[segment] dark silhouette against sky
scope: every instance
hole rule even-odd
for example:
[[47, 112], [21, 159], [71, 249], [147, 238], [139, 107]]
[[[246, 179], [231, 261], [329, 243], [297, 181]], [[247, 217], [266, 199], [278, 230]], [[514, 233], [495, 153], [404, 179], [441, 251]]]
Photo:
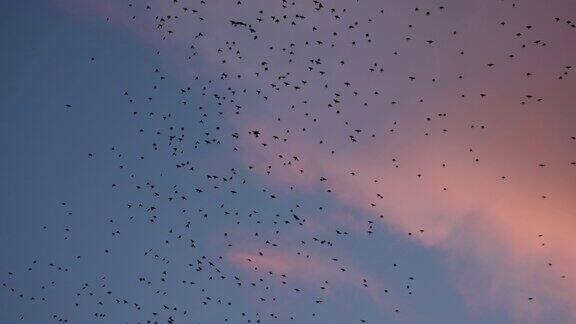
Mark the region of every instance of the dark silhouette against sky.
[[0, 105], [0, 323], [576, 323], [576, 80], [576, 2], [567, 0], [540, 1], [296, 0], [35, 0], [1, 2]]

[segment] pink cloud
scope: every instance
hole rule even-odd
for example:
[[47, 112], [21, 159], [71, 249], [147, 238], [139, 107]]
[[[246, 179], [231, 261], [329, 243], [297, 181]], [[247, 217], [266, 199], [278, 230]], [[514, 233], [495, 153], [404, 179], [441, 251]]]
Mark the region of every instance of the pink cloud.
[[[350, 266], [342, 265], [342, 261], [336, 262], [327, 259], [327, 257], [303, 250], [299, 256], [297, 252], [279, 248], [250, 249], [245, 246], [236, 248], [227, 255], [227, 260], [247, 273], [256, 276], [269, 275], [270, 271], [278, 286], [283, 282], [287, 283], [291, 290], [296, 289], [320, 294], [321, 298], [328, 298], [333, 301], [340, 301], [336, 296], [336, 292], [352, 288], [360, 294], [364, 294], [380, 307], [385, 304], [381, 294], [385, 289], [381, 278], [376, 279]], [[386, 297], [388, 304], [397, 299], [393, 297]]]
[[[576, 282], [571, 273], [576, 267], [575, 239], [571, 232], [576, 226], [570, 192], [574, 192], [573, 184], [567, 183], [559, 173], [547, 179], [548, 187], [554, 189], [551, 194], [543, 190], [540, 178], [522, 178], [522, 174], [536, 172], [537, 165], [527, 166], [519, 159], [509, 155], [500, 156], [501, 162], [487, 168], [475, 168], [451, 165], [450, 172], [439, 171], [440, 167], [410, 168], [410, 162], [403, 163], [403, 167], [410, 169], [389, 176], [384, 183], [371, 182], [383, 169], [375, 165], [368, 155], [357, 154], [343, 162], [333, 159], [324, 160], [322, 156], [312, 151], [303, 153], [321, 164], [322, 173], [328, 178], [336, 196], [343, 203], [363, 209], [375, 215], [386, 215], [380, 220], [400, 233], [415, 232], [425, 228], [424, 235], [414, 236], [424, 245], [446, 252], [468, 305], [472, 308], [507, 306], [519, 320], [533, 322], [556, 313], [569, 313], [576, 308], [574, 302]], [[505, 171], [507, 163], [517, 166], [516, 170], [506, 170], [507, 180], [502, 180], [498, 167]], [[348, 176], [351, 161], [361, 170], [357, 176]], [[424, 160], [427, 153], [425, 147], [421, 147], [422, 155], [414, 155], [411, 161]], [[447, 160], [457, 160], [459, 156], [442, 156]], [[384, 198], [378, 199], [375, 193], [381, 193]], [[422, 179], [415, 175], [422, 171]], [[546, 199], [540, 198], [544, 194], [550, 195]]]
[[[255, 60], [240, 64], [222, 65], [213, 51], [237, 32], [221, 25], [210, 25], [210, 35], [204, 40], [206, 60], [214, 71], [251, 75], [231, 84], [261, 89], [272, 94], [269, 101], [249, 101], [261, 109], [244, 110], [239, 118], [229, 118], [241, 134], [239, 146], [244, 160], [267, 179], [281, 187], [294, 186], [309, 191], [332, 189], [334, 197], [347, 206], [361, 209], [377, 217], [390, 228], [402, 234], [425, 229], [424, 235], [415, 237], [422, 245], [445, 252], [465, 299], [471, 307], [500, 307], [511, 310], [520, 321], [533, 321], [557, 311], [571, 313], [571, 319], [576, 318], [576, 274], [576, 239], [572, 232], [576, 225], [574, 196], [576, 179], [567, 162], [575, 159], [565, 142], [565, 130], [571, 130], [574, 114], [570, 109], [574, 99], [572, 89], [565, 83], [549, 85], [551, 81], [517, 81], [516, 75], [525, 74], [524, 68], [507, 65], [490, 75], [479, 62], [495, 56], [495, 48], [507, 48], [496, 30], [475, 36], [478, 52], [468, 61], [459, 62], [452, 56], [440, 51], [421, 60], [410, 55], [407, 64], [397, 63], [386, 66], [387, 79], [366, 75], [367, 65], [392, 50], [384, 45], [376, 50], [377, 57], [349, 57], [351, 63], [341, 68], [336, 64], [344, 54], [315, 47], [298, 48], [304, 58], [322, 56], [325, 62], [323, 68], [332, 72], [330, 92], [318, 87], [295, 92], [271, 90], [269, 85], [282, 71], [277, 71], [267, 79], [251, 76], [261, 69]], [[266, 250], [263, 258], [251, 251], [238, 251], [229, 256], [231, 261], [248, 270], [253, 263], [276, 273], [287, 273], [297, 280], [314, 284], [325, 275], [352, 287], [359, 275], [343, 276], [318, 260], [299, 262], [289, 253]], [[441, 82], [435, 87], [411, 85], [406, 77], [408, 72], [420, 73], [417, 80], [438, 75], [450, 80], [460, 73], [474, 77], [474, 82], [456, 85], [451, 81]], [[519, 110], [517, 99], [526, 93], [526, 89], [545, 89], [547, 107]], [[335, 83], [346, 79], [363, 93], [341, 105], [342, 113], [337, 116], [326, 104], [333, 103], [334, 92], [350, 97], [351, 88]], [[470, 19], [470, 24], [486, 24], [482, 17], [492, 17], [487, 8], [458, 8], [455, 20]], [[288, 40], [282, 27], [262, 30], [261, 38], [299, 43], [309, 31], [296, 30]], [[255, 47], [242, 48], [244, 57], [267, 58], [272, 66], [284, 66], [286, 62]], [[545, 74], [549, 67], [540, 65], [541, 55], [526, 58], [529, 65]], [[295, 71], [293, 83], [304, 79], [313, 80], [318, 75]], [[547, 61], [566, 62], [564, 51], [548, 54]], [[105, 15], [112, 15], [117, 8], [97, 5], [94, 10]], [[358, 141], [352, 145], [348, 137], [355, 128], [363, 129]], [[172, 40], [177, 44], [189, 46], [186, 36], [178, 34]], [[247, 133], [255, 128], [262, 132], [262, 138], [254, 138]], [[488, 99], [469, 99], [487, 91]], [[545, 159], [550, 165], [540, 170], [537, 165]], [[314, 123], [304, 112], [311, 112], [319, 121]], [[369, 93], [378, 88], [383, 95], [376, 97]], [[393, 109], [388, 103], [395, 98], [399, 103]], [[190, 30], [192, 25], [183, 24], [179, 30]], [[447, 113], [448, 118], [437, 118], [437, 113]], [[418, 102], [419, 97], [426, 97], [425, 106]], [[378, 135], [374, 141], [367, 134], [372, 132]], [[307, 105], [302, 105], [302, 98], [311, 99]], [[370, 102], [369, 108], [362, 107], [363, 101]], [[459, 91], [469, 96], [460, 100]], [[372, 16], [369, 7], [363, 14]], [[97, 2], [84, 0], [93, 7]], [[389, 40], [397, 36], [389, 31]], [[489, 126], [481, 132], [480, 124]], [[174, 66], [185, 66], [178, 60]], [[288, 109], [293, 103], [298, 109]], [[450, 136], [442, 135], [445, 128]], [[270, 175], [265, 171], [272, 165]], [[330, 35], [318, 34], [321, 39]], [[284, 133], [289, 126], [291, 134]], [[341, 223], [351, 219], [343, 217]]]

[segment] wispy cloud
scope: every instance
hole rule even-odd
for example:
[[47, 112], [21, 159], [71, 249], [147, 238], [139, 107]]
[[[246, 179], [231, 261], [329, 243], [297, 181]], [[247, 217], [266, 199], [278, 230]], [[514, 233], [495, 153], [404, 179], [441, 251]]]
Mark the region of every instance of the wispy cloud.
[[[576, 179], [569, 163], [572, 153], [566, 149], [564, 129], [569, 129], [567, 104], [574, 99], [562, 83], [540, 110], [518, 110], [518, 98], [528, 90], [546, 88], [544, 80], [534, 84], [509, 82], [508, 76], [525, 73], [524, 67], [508, 66], [489, 75], [484, 68], [494, 46], [506, 47], [505, 38], [495, 32], [489, 38], [477, 32], [477, 46], [485, 49], [457, 61], [448, 50], [439, 49], [429, 61], [410, 56], [390, 63], [380, 60], [387, 77], [375, 76], [366, 71], [381, 55], [393, 61], [395, 48], [385, 44], [374, 44], [376, 57], [356, 57], [349, 53], [312, 45], [302, 48], [305, 33], [285, 34], [284, 27], [260, 29], [262, 40], [282, 40], [287, 47], [296, 42], [303, 66], [307, 67], [310, 59], [321, 56], [326, 64], [315, 68], [331, 71], [330, 91], [316, 85], [294, 92], [287, 87], [278, 92], [269, 86], [276, 76], [290, 72], [292, 85], [318, 76], [289, 67], [286, 59], [255, 46], [242, 46], [243, 64], [222, 64], [214, 53], [234, 32], [224, 18], [217, 21], [207, 19], [203, 23], [211, 33], [198, 42], [211, 46], [199, 47], [216, 76], [223, 71], [231, 75], [242, 73], [243, 79], [228, 81], [240, 88], [258, 89], [270, 96], [267, 101], [256, 95], [245, 105], [258, 105], [259, 109], [243, 109], [241, 116], [230, 118], [240, 134], [238, 143], [243, 159], [278, 187], [295, 186], [301, 190], [330, 192], [340, 203], [369, 213], [398, 233], [425, 231], [414, 239], [426, 247], [444, 252], [469, 307], [501, 307], [512, 311], [520, 321], [537, 321], [541, 316], [576, 319], [576, 277], [572, 273], [576, 267], [576, 239], [572, 232], [576, 225], [574, 195]], [[325, 279], [356, 287], [363, 276], [359, 270], [351, 270], [344, 275], [317, 256], [307, 259], [284, 250], [264, 250], [262, 257], [253, 249], [239, 249], [228, 256], [230, 261], [248, 271], [257, 268], [287, 277], [301, 284], [319, 285]], [[86, 0], [82, 4], [102, 15], [114, 15], [121, 20], [130, 18], [125, 9]], [[481, 23], [487, 8], [459, 8], [447, 21], [456, 23], [464, 16]], [[183, 21], [170, 41], [183, 48], [189, 47], [190, 24]], [[438, 78], [450, 80], [433, 87], [426, 83], [410, 83], [407, 77], [411, 70], [418, 74], [416, 80]], [[259, 65], [264, 59], [287, 68], [266, 74]], [[357, 99], [335, 104], [336, 93]], [[454, 81], [460, 73], [473, 80], [465, 84]], [[263, 133], [258, 139], [248, 134], [255, 128]], [[429, 27], [438, 33], [451, 26]], [[274, 12], [273, 4], [263, 5], [267, 12]], [[549, 53], [560, 62], [564, 54]], [[337, 64], [343, 57], [348, 62], [343, 68]], [[329, 31], [321, 30], [318, 35], [328, 38]], [[544, 160], [551, 165], [545, 168], [537, 167]], [[316, 22], [332, 23], [328, 16]], [[249, 43], [251, 37], [234, 34]], [[350, 141], [351, 134], [359, 139], [354, 145]], [[185, 64], [174, 60], [175, 69]], [[350, 95], [354, 89], [361, 92], [359, 96]], [[479, 95], [485, 92], [490, 93], [484, 100]], [[364, 15], [373, 17], [370, 7]], [[460, 92], [468, 94], [465, 100], [460, 98]], [[390, 17], [389, 21], [398, 22], [399, 18]], [[267, 77], [255, 76], [254, 70]], [[425, 107], [418, 101], [425, 97]], [[470, 40], [462, 40], [463, 48]], [[351, 219], [343, 216], [341, 223]], [[343, 111], [338, 115], [335, 106]]]

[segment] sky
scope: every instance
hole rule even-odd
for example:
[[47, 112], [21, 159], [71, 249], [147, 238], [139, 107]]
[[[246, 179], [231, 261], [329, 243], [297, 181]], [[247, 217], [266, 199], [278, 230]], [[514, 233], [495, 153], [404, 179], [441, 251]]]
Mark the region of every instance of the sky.
[[576, 2], [567, 0], [541, 1], [413, 1], [286, 1], [33, 0], [0, 2], [4, 15], [0, 30], [0, 142], [0, 323], [576, 323], [576, 117], [573, 72], [576, 67]]

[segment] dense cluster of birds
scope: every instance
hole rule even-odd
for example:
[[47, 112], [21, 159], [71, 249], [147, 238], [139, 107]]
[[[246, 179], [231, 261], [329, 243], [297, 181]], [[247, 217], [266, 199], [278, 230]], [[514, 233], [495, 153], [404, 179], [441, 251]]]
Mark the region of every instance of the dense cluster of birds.
[[[350, 157], [372, 151], [385, 172], [403, 169], [418, 181], [425, 181], [428, 174], [394, 153], [394, 148], [411, 136], [433, 143], [450, 143], [458, 137], [472, 140], [469, 146], [456, 148], [480, 169], [484, 158], [472, 142], [491, 130], [491, 124], [477, 112], [466, 118], [452, 118], [452, 106], [494, 107], [491, 97], [499, 97], [498, 77], [504, 75], [519, 82], [570, 82], [572, 67], [569, 62], [548, 62], [546, 71], [526, 63], [525, 58], [538, 57], [557, 44], [538, 31], [540, 25], [519, 20], [520, 2], [494, 1], [490, 4], [498, 14], [484, 21], [488, 39], [493, 32], [506, 41], [489, 48], [478, 48], [465, 22], [453, 18], [460, 5], [455, 1], [430, 2], [418, 7], [411, 1], [264, 1], [152, 0], [119, 2], [125, 15], [104, 17], [107, 24], [121, 22], [147, 34], [156, 56], [182, 65], [180, 72], [159, 66], [142, 67], [150, 71], [149, 89], [128, 87], [110, 95], [121, 99], [124, 110], [117, 113], [128, 119], [136, 142], [109, 143], [108, 150], [86, 151], [87, 165], [111, 165], [109, 172], [115, 180], [106, 189], [122, 200], [112, 215], [101, 215], [108, 232], [97, 234], [90, 249], [75, 248], [69, 258], [56, 263], [41, 256], [24, 266], [13, 264], [13, 271], [0, 275], [1, 293], [27, 301], [31, 310], [52, 303], [70, 303], [69, 314], [47, 312], [46, 322], [70, 322], [76, 310], [104, 323], [118, 323], [118, 309], [135, 323], [196, 323], [204, 312], [227, 323], [290, 323], [323, 322], [323, 311], [336, 280], [368, 294], [383, 295], [385, 312], [400, 317], [405, 310], [396, 299], [418, 294], [418, 269], [407, 269], [393, 258], [384, 262], [397, 276], [398, 288], [375, 284], [340, 252], [350, 239], [371, 241], [378, 235], [388, 193], [375, 189], [395, 185], [356, 164]], [[372, 197], [362, 202], [369, 216], [358, 217], [358, 226], [330, 221], [330, 214], [337, 212], [331, 204], [350, 189], [346, 184], [361, 182]], [[549, 99], [537, 88], [527, 91], [506, 103], [509, 110], [542, 109], [542, 103]], [[73, 225], [54, 229], [48, 218], [41, 228], [55, 240], [64, 240], [71, 246], [82, 246]], [[576, 19], [552, 15], [537, 21], [574, 36]], [[38, 272], [53, 273], [59, 280], [38, 283], [38, 287], [20, 288]], [[576, 167], [576, 161], [534, 161], [534, 168]], [[424, 240], [429, 231], [424, 223], [406, 233], [406, 240]], [[62, 217], [74, 218], [78, 205], [65, 199], [59, 202]], [[66, 281], [67, 274], [87, 268], [94, 270], [80, 283]], [[294, 263], [324, 269], [320, 274], [307, 274], [303, 280]], [[69, 300], [52, 300], [49, 296], [52, 290], [70, 291]], [[82, 108], [82, 101], [64, 102], [60, 108], [72, 112]], [[114, 273], [126, 271], [132, 282], [111, 282]], [[123, 269], [96, 270], [101, 263], [123, 264]], [[450, 170], [452, 160], [422, 169]], [[257, 307], [244, 310], [233, 307], [249, 299]], [[351, 315], [357, 323], [375, 322], [360, 313]], [[510, 182], [510, 174], [494, 175], [494, 183]], [[176, 89], [164, 85], [172, 79], [187, 85]], [[325, 172], [321, 164], [333, 165], [342, 174]], [[164, 238], [160, 241], [146, 239], [148, 230]], [[576, 137], [568, 135], [563, 145], [576, 145]], [[86, 64], [99, 65], [99, 57], [88, 57]], [[546, 233], [535, 234], [545, 249]], [[440, 193], [455, 189], [447, 185], [438, 187]], [[319, 222], [331, 230], [313, 230]], [[544, 192], [534, 199], [548, 199], [551, 193]], [[526, 295], [527, 304], [536, 297]]]

